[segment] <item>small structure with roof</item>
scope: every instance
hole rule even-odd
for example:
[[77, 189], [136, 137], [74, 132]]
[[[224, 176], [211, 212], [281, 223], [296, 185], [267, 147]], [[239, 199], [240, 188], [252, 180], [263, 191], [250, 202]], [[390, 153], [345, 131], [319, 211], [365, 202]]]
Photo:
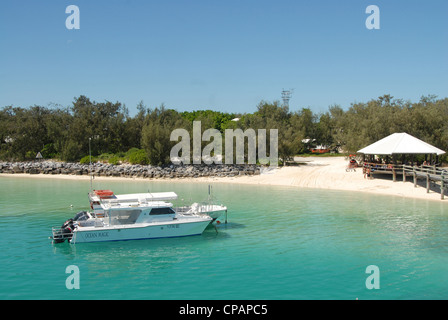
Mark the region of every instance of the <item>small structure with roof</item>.
[[429, 144], [406, 133], [394, 133], [358, 151], [358, 153], [369, 155], [387, 155], [391, 156], [401, 154], [416, 154], [439, 155], [445, 154], [446, 152]]
[[[446, 152], [423, 141], [406, 133], [394, 133], [364, 148], [358, 150], [358, 153], [363, 154], [364, 166], [364, 171], [367, 171], [368, 176], [375, 174], [392, 174], [394, 182], [398, 173], [403, 175], [403, 181], [406, 181], [406, 176], [413, 176], [414, 186], [417, 186], [417, 179], [422, 177], [426, 179], [426, 183], [427, 193], [429, 190], [431, 181], [440, 182], [441, 197], [444, 198], [444, 186], [448, 184], [448, 171], [436, 167], [438, 164], [438, 156], [445, 154]], [[426, 160], [419, 166], [415, 160], [417, 155], [424, 155]], [[375, 159], [375, 156], [383, 156], [385, 159]], [[368, 155], [368, 160], [365, 159]]]

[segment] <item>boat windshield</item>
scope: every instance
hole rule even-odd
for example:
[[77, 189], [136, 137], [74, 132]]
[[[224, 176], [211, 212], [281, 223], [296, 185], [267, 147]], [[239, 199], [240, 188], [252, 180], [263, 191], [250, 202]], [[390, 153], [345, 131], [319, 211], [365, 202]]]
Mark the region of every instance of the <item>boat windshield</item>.
[[136, 209], [131, 210], [127, 209], [124, 209], [120, 210], [114, 210], [109, 213], [110, 219], [110, 224], [113, 225], [134, 224], [140, 215], [142, 210]]
[[173, 214], [176, 212], [170, 207], [160, 207], [158, 208], [152, 208], [150, 214], [151, 215], [160, 215], [169, 214]]

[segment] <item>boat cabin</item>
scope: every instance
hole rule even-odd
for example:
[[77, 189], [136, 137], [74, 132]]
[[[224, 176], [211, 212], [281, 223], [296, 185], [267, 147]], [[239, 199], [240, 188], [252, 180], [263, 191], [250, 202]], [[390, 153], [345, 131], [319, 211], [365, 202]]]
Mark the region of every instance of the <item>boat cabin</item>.
[[152, 207], [158, 205], [153, 202], [162, 201], [176, 200], [178, 197], [176, 193], [172, 192], [148, 193], [126, 194], [120, 195], [116, 195], [110, 190], [93, 190], [95, 191], [89, 194], [90, 207], [98, 217], [104, 216], [105, 211], [113, 207], [139, 207], [151, 204]]
[[103, 222], [108, 222], [109, 226], [116, 225], [123, 225], [161, 221], [175, 219], [175, 212], [173, 208], [173, 204], [166, 200], [177, 200], [177, 194], [173, 192], [153, 193], [143, 193], [135, 194], [115, 195], [111, 190], [97, 190], [89, 194], [89, 198], [94, 217], [99, 218], [105, 218]]

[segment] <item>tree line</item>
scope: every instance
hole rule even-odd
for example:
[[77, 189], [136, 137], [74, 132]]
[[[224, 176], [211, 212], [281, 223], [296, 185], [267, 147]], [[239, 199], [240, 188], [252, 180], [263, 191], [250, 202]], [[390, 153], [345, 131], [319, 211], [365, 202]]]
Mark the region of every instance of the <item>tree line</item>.
[[226, 129], [271, 129], [278, 129], [278, 155], [283, 163], [295, 155], [309, 152], [310, 143], [316, 145], [323, 145], [336, 152], [352, 153], [394, 132], [406, 132], [443, 150], [448, 150], [448, 98], [439, 99], [435, 96], [422, 96], [420, 101], [414, 103], [386, 95], [369, 101], [353, 103], [347, 108], [337, 105], [330, 106], [326, 112], [316, 113], [306, 107], [293, 112], [277, 101], [272, 102], [262, 101], [256, 106], [256, 112], [240, 114], [205, 110], [178, 112], [163, 105], [153, 108], [146, 107], [141, 101], [137, 106], [137, 114], [131, 117], [126, 106], [119, 102], [95, 102], [84, 96], [75, 97], [71, 107], [47, 106], [16, 107], [7, 106], [0, 109], [0, 160], [33, 160], [39, 151], [44, 158], [59, 159], [65, 161], [78, 161], [89, 155], [89, 144], [93, 156], [102, 159], [126, 159], [136, 163], [160, 165], [170, 164], [170, 150], [178, 142], [170, 140], [170, 133], [177, 128], [183, 128], [191, 132], [193, 121], [201, 121], [202, 131], [211, 128], [219, 130], [223, 135]]

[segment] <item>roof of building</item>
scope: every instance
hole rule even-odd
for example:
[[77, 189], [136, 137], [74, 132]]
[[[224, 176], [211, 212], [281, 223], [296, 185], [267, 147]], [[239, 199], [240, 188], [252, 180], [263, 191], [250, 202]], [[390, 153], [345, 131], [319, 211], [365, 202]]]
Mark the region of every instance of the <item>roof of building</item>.
[[406, 133], [394, 133], [362, 149], [358, 150], [358, 153], [378, 155], [406, 154], [435, 154], [440, 155], [446, 152], [429, 144]]

